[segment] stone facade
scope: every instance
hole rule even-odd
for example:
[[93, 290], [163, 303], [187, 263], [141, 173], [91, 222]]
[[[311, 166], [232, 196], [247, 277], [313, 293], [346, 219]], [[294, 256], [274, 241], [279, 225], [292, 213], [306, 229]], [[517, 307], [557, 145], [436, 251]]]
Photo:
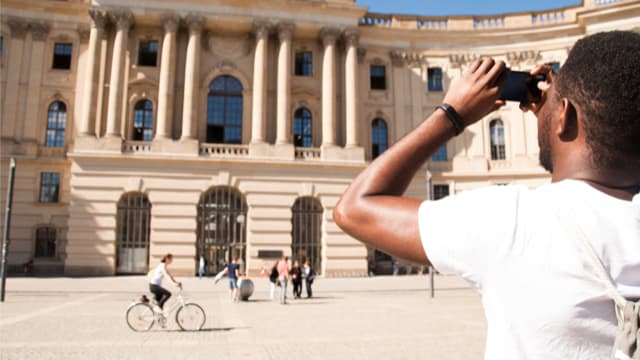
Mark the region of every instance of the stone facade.
[[[377, 266], [377, 271], [388, 271], [388, 259], [344, 234], [332, 220], [332, 210], [341, 193], [372, 158], [423, 120], [441, 100], [451, 81], [479, 55], [503, 59], [513, 69], [527, 70], [540, 62], [562, 63], [573, 43], [586, 34], [613, 29], [637, 30], [640, 23], [640, 1], [585, 0], [582, 5], [542, 12], [473, 17], [427, 17], [369, 13], [351, 0], [300, 1], [296, 0], [250, 1], [214, 0], [156, 1], [102, 0], [32, 1], [6, 0], [2, 2], [1, 102], [2, 106], [1, 181], [2, 204], [6, 202], [9, 158], [16, 157], [17, 165], [12, 217], [9, 262], [14, 271], [33, 258], [34, 270], [41, 273], [102, 274], [144, 272], [168, 251], [175, 255], [174, 270], [181, 275], [194, 274], [199, 254], [209, 260], [209, 271], [217, 271], [219, 263], [235, 253], [251, 275], [270, 265], [277, 254], [309, 257], [325, 276], [361, 276]], [[417, 175], [407, 195], [426, 199], [430, 189], [437, 196], [488, 185], [520, 183], [535, 188], [549, 179], [539, 166], [535, 119], [510, 103], [451, 140], [444, 150]]]

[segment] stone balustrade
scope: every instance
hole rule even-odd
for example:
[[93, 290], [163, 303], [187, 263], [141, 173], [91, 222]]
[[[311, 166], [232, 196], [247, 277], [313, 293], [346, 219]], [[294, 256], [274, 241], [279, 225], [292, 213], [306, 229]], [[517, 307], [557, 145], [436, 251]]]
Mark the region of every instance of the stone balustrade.
[[321, 152], [320, 148], [299, 147], [295, 147], [295, 158], [301, 160], [320, 160], [321, 156]]
[[488, 160], [487, 165], [488, 170], [501, 170], [508, 169], [512, 168], [512, 164], [511, 161], [507, 160]]
[[206, 144], [200, 144], [200, 150], [199, 152], [201, 156], [231, 157], [249, 157], [249, 147], [246, 145], [220, 144], [204, 143]]
[[122, 145], [122, 152], [125, 153], [146, 153], [151, 152], [151, 142], [145, 141], [124, 141]]

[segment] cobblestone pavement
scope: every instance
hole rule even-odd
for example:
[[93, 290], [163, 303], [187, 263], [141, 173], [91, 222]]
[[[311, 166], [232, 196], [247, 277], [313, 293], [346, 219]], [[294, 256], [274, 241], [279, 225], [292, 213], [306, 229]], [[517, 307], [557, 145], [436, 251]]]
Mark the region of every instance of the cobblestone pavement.
[[255, 292], [248, 302], [229, 303], [226, 280], [215, 284], [210, 279], [182, 278], [186, 296], [203, 307], [208, 318], [201, 332], [185, 332], [178, 329], [174, 319], [169, 319], [167, 328], [163, 329], [155, 325], [147, 334], [130, 331], [125, 321], [125, 310], [132, 300], [147, 290], [146, 277], [42, 278], [8, 278], [5, 303], [0, 303], [0, 359], [234, 359], [306, 359], [385, 359], [482, 359], [486, 334], [486, 322], [483, 315], [479, 296], [457, 277], [437, 276], [435, 298], [430, 297], [428, 275], [411, 276], [334, 279], [318, 278], [314, 285], [314, 298], [290, 300], [286, 306], [269, 300], [269, 281], [263, 278], [255, 279]]

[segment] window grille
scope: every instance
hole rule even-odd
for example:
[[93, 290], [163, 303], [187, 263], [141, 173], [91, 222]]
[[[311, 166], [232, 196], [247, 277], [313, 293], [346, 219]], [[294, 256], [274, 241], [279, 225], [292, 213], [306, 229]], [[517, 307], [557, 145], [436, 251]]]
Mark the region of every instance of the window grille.
[[388, 139], [387, 126], [385, 121], [381, 119], [377, 118], [372, 121], [372, 131], [371, 135], [372, 151], [372, 159], [376, 158], [385, 151], [388, 147]]
[[226, 76], [219, 76], [210, 83], [207, 104], [207, 143], [241, 144], [242, 140], [242, 121], [243, 99], [242, 95], [243, 89], [242, 85], [235, 77]]
[[117, 205], [117, 215], [116, 234], [117, 254], [116, 273], [134, 273], [143, 274], [148, 271], [149, 259], [151, 202], [145, 194], [136, 192], [124, 194], [120, 199]]
[[51, 103], [48, 109], [47, 123], [45, 143], [45, 147], [64, 147], [65, 143], [65, 132], [67, 115], [66, 106], [63, 102], [58, 101]]
[[502, 121], [498, 119], [491, 121], [490, 126], [491, 157], [492, 160], [505, 160], [506, 158], [505, 143], [504, 126]]
[[147, 100], [140, 100], [135, 105], [134, 109], [133, 130], [132, 139], [136, 141], [151, 141], [153, 137], [153, 105], [151, 101]]
[[59, 199], [59, 195], [60, 177], [59, 173], [55, 173], [43, 172], [41, 173], [40, 190], [40, 194], [39, 201], [42, 203], [57, 203]]
[[294, 115], [293, 137], [295, 147], [312, 147], [312, 117], [311, 112], [305, 108], [301, 108], [296, 111]]
[[308, 260], [314, 270], [319, 273], [321, 271], [322, 259], [321, 230], [323, 209], [321, 204], [317, 199], [310, 197], [301, 197], [296, 200], [292, 208], [292, 261], [299, 260], [301, 264]]
[[438, 200], [443, 198], [447, 196], [449, 196], [449, 185], [445, 184], [436, 184], [434, 185], [433, 186], [433, 200]]
[[241, 267], [246, 263], [246, 230], [247, 208], [244, 196], [237, 190], [227, 187], [214, 187], [201, 195], [198, 205], [197, 214], [197, 227], [196, 258], [194, 272], [197, 268], [199, 259], [202, 255], [206, 261], [206, 273], [215, 274], [224, 269], [225, 265], [231, 261], [236, 256]]

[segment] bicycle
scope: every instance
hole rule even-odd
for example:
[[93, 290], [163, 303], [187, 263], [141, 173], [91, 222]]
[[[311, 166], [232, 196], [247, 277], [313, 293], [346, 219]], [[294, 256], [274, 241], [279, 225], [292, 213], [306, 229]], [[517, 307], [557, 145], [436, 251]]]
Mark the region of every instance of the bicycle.
[[129, 327], [136, 332], [142, 332], [150, 330], [156, 322], [160, 323], [163, 328], [165, 326], [167, 318], [174, 312], [176, 312], [175, 317], [176, 322], [181, 329], [187, 331], [198, 331], [202, 329], [206, 320], [205, 313], [201, 306], [193, 302], [186, 300], [182, 295], [182, 290], [179, 291], [168, 310], [164, 311], [160, 310], [157, 306], [152, 306], [148, 298], [144, 295], [139, 299], [133, 301], [128, 307], [126, 313], [126, 320]]

